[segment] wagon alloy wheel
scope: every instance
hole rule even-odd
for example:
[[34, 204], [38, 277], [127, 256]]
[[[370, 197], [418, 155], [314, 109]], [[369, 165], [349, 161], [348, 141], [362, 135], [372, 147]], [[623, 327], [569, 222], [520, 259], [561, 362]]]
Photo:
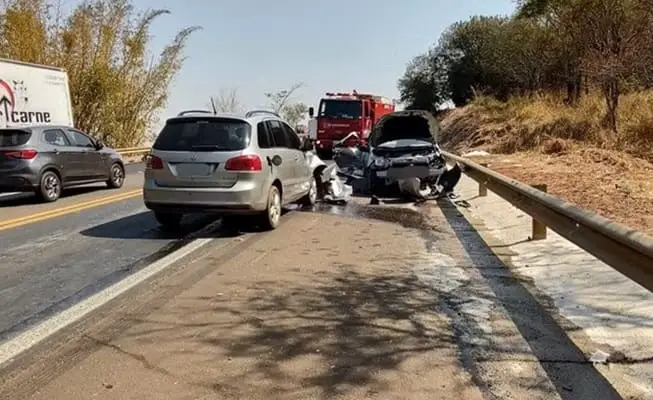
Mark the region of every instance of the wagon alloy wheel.
[[106, 184], [111, 188], [121, 188], [124, 182], [125, 178], [125, 172], [123, 168], [120, 164], [116, 163], [111, 166], [110, 176]]
[[275, 229], [279, 223], [282, 209], [281, 202], [281, 196], [278, 188], [273, 185], [269, 190], [267, 205], [266, 211], [261, 215], [263, 228], [269, 230]]
[[50, 171], [46, 171], [42, 176], [40, 186], [37, 194], [41, 197], [42, 200], [49, 202], [53, 202], [57, 200], [60, 196], [62, 188], [61, 187], [61, 183], [59, 178], [54, 172]]
[[269, 204], [269, 215], [272, 225], [277, 225], [281, 215], [281, 205], [279, 192], [275, 189], [276, 190], [272, 190], [271, 196]]

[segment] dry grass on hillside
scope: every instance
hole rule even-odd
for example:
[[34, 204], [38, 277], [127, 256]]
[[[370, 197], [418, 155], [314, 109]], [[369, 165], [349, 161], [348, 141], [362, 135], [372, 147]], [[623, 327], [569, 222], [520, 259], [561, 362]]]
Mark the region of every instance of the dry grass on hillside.
[[600, 123], [604, 110], [602, 99], [595, 95], [585, 97], [577, 107], [567, 107], [557, 98], [545, 96], [534, 98], [518, 98], [504, 104], [491, 99], [481, 98], [469, 106], [451, 111], [442, 120], [441, 142], [445, 148], [461, 153], [471, 150], [485, 150], [493, 155], [488, 157], [474, 158], [478, 161], [489, 162], [491, 168], [528, 184], [547, 183], [550, 192], [607, 217], [641, 230], [653, 236], [653, 165], [648, 161], [653, 161], [653, 93], [643, 92], [622, 97], [620, 113], [620, 132], [616, 134], [600, 129]]
[[442, 122], [443, 133], [442, 140], [451, 149], [470, 148], [481, 148], [491, 152], [508, 154], [521, 151], [538, 150], [545, 154], [565, 153], [578, 148], [592, 147], [627, 152], [637, 157], [653, 160], [653, 91], [622, 96], [620, 103], [619, 130], [617, 134], [605, 130], [600, 127], [600, 122], [604, 114], [604, 100], [597, 94], [585, 96], [576, 107], [566, 107], [559, 96], [545, 95], [528, 98], [526, 97], [515, 98], [506, 103], [502, 103], [488, 97], [480, 97], [470, 106], [450, 112]]

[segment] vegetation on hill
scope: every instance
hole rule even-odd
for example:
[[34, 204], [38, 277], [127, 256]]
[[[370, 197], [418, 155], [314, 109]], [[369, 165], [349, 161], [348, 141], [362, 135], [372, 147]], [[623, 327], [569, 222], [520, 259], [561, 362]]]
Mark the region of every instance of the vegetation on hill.
[[448, 138], [458, 145], [484, 145], [500, 152], [512, 152], [541, 148], [546, 153], [561, 151], [582, 143], [599, 148], [625, 151], [640, 157], [653, 158], [653, 90], [653, 43], [649, 39], [653, 31], [653, 3], [646, 0], [520, 0], [514, 15], [503, 17], [475, 17], [454, 24], [445, 31], [433, 48], [411, 60], [399, 82], [402, 101], [410, 108], [437, 110], [438, 105], [450, 98], [458, 107], [469, 106], [467, 111], [448, 114], [459, 119], [446, 125], [461, 130], [449, 132]]
[[442, 145], [459, 153], [478, 148], [492, 154], [481, 157], [491, 168], [527, 184], [548, 183], [548, 191], [605, 216], [653, 235], [653, 67], [653, 3], [649, 0], [519, 0], [512, 16], [474, 17], [450, 26], [430, 50], [412, 59], [398, 83], [402, 101], [410, 108], [438, 111], [438, 106], [451, 99], [458, 108], [440, 114]]

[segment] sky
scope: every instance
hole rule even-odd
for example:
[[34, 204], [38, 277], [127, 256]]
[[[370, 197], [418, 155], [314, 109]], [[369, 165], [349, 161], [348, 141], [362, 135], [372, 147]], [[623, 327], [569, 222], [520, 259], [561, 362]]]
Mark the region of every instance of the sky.
[[171, 87], [168, 105], [162, 116], [168, 118], [183, 109], [204, 108], [211, 95], [219, 95], [221, 88], [236, 88], [241, 102], [248, 108], [267, 106], [264, 94], [284, 89], [302, 81], [305, 85], [296, 92], [295, 99], [314, 107], [326, 91], [348, 92], [355, 90], [398, 99], [397, 81], [404, 71], [406, 64], [415, 56], [428, 50], [450, 24], [474, 15], [506, 15], [514, 11], [514, 0], [405, 0], [401, 2], [390, 0], [339, 0], [317, 1], [281, 0], [134, 0], [137, 9], [164, 8], [172, 12], [155, 22], [152, 28], [152, 50], [157, 51], [174, 37], [175, 33], [184, 27], [198, 25], [204, 28], [192, 35], [185, 51], [187, 60]]

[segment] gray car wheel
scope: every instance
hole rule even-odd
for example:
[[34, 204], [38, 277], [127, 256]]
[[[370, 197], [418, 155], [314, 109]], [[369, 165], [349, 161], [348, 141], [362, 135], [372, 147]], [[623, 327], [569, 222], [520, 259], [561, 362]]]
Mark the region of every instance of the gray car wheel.
[[125, 171], [123, 167], [118, 163], [114, 163], [111, 168], [110, 172], [110, 176], [106, 183], [109, 188], [117, 189], [122, 187], [124, 183], [125, 177]]
[[58, 175], [53, 171], [45, 171], [41, 177], [40, 184], [36, 194], [37, 194], [40, 199], [46, 202], [52, 202], [56, 201], [60, 197], [62, 189], [61, 181]]

